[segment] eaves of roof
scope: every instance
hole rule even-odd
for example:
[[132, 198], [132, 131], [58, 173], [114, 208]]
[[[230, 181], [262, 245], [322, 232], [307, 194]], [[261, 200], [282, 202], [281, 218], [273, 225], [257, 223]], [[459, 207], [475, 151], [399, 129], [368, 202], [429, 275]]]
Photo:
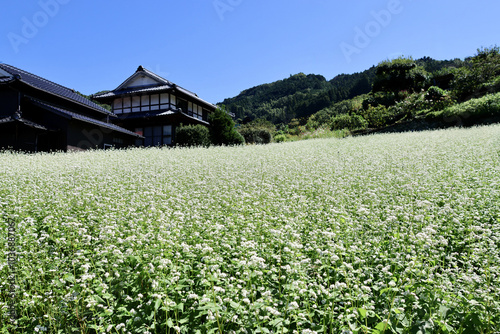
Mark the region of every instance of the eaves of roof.
[[194, 99], [207, 105], [213, 108], [214, 109], [217, 107], [211, 103], [204, 100], [198, 97], [198, 95], [190, 91], [179, 86], [176, 86], [176, 89], [182, 93], [189, 96]]
[[70, 119], [74, 119], [95, 125], [115, 131], [119, 132], [139, 138], [143, 138], [142, 136], [114, 124], [101, 121], [67, 110], [38, 100], [30, 98], [31, 102], [40, 107], [50, 111], [54, 112], [63, 116]]
[[14, 119], [13, 118], [9, 116], [10, 117], [1, 118], [0, 120], [0, 124], [14, 122]]
[[44, 126], [24, 118], [17, 118], [17, 119], [10, 116], [11, 117], [8, 117], [0, 119], [0, 124], [10, 123], [15, 122], [19, 122], [33, 128], [46, 131], [48, 130], [48, 128]]
[[163, 86], [158, 86], [123, 90], [119, 91], [113, 91], [109, 92], [99, 95], [94, 96], [94, 98], [99, 99], [109, 99], [109, 98], [125, 96], [140, 94], [156, 92], [160, 93], [161, 92], [169, 92], [167, 91], [173, 92], [177, 91], [183, 94], [188, 96], [193, 99], [215, 109], [216, 106], [200, 98], [195, 94], [179, 86], [175, 86], [161, 85]]
[[118, 119], [123, 120], [141, 119], [159, 117], [164, 117], [174, 115], [180, 115], [180, 116], [197, 122], [208, 126], [209, 122], [205, 121], [189, 115], [183, 112], [178, 109], [171, 109], [167, 110], [151, 111], [146, 112], [142, 112], [122, 114], [118, 115]]

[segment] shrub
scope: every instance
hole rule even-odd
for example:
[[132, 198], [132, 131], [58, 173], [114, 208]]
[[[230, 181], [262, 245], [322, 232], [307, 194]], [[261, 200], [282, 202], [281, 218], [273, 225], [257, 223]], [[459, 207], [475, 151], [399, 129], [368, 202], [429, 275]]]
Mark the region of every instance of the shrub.
[[234, 132], [233, 130], [228, 138], [228, 144], [226, 145], [241, 145], [245, 144], [245, 140], [243, 136], [238, 132], [235, 129]]
[[275, 125], [268, 121], [263, 119], [258, 119], [240, 126], [237, 131], [244, 137], [246, 143], [257, 144], [269, 144], [272, 140], [273, 134], [276, 129]]
[[244, 144], [244, 138], [236, 131], [234, 122], [230, 115], [226, 111], [224, 106], [222, 106], [217, 108], [214, 112], [209, 115], [210, 128], [209, 130], [211, 142], [215, 145], [239, 145]]
[[429, 103], [430, 108], [433, 110], [441, 110], [454, 104], [454, 102], [446, 91], [436, 86], [431, 86], [427, 91], [427, 92], [424, 96], [425, 101]]
[[492, 80], [487, 83], [483, 84], [483, 86], [481, 87], [485, 88], [483, 89], [490, 93], [495, 93], [500, 92], [500, 76], [497, 76]]
[[[314, 130], [318, 128], [321, 124], [318, 119], [319, 114], [325, 114], [325, 113], [327, 109], [322, 109], [322, 110], [312, 115], [307, 119], [306, 128], [309, 130]], [[331, 116], [328, 118], [329, 119]]]
[[206, 147], [210, 146], [210, 138], [209, 129], [202, 125], [192, 125], [182, 126], [182, 125], [176, 129], [176, 145], [184, 147], [200, 146], [204, 146]]
[[274, 136], [274, 141], [278, 143], [287, 141], [287, 136], [283, 133], [279, 133]]
[[425, 95], [425, 99], [429, 101], [438, 100], [446, 96], [446, 91], [436, 86], [431, 86], [427, 91], [427, 92]]
[[342, 114], [332, 117], [331, 122], [331, 126], [332, 130], [338, 130], [347, 129], [352, 130], [365, 129], [368, 125], [366, 120], [362, 116], [354, 114], [355, 115]]
[[242, 127], [241, 127], [238, 131], [243, 137], [246, 143], [253, 144], [266, 144], [270, 143], [272, 139], [272, 135], [270, 131], [268, 129], [264, 128]]
[[378, 128], [388, 125], [394, 120], [394, 108], [387, 109], [384, 105], [380, 105], [375, 107], [369, 106], [367, 110], [362, 111], [364, 119], [367, 121], [369, 127]]
[[500, 92], [495, 94], [487, 95], [480, 98], [470, 100], [466, 102], [455, 105], [447, 108], [442, 111], [433, 113], [432, 116], [435, 117], [443, 117], [447, 118], [454, 117], [458, 117], [461, 119], [469, 119], [473, 120], [478, 118], [492, 116], [500, 116]]
[[370, 105], [374, 107], [378, 107], [380, 105], [387, 107], [394, 105], [397, 97], [397, 94], [393, 92], [375, 92], [377, 93], [370, 94], [363, 100], [362, 105], [363, 109], [368, 109]]
[[410, 119], [414, 118], [420, 111], [429, 109], [432, 103], [426, 100], [425, 96], [425, 92], [423, 90], [419, 92], [411, 94], [404, 99], [398, 102], [392, 107], [390, 109], [390, 115], [387, 116], [390, 117], [394, 120], [405, 118]]

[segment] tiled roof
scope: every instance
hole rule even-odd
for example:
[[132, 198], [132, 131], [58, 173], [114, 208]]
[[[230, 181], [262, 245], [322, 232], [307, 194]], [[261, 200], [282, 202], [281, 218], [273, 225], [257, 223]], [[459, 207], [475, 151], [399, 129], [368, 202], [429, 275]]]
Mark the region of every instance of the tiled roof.
[[[95, 99], [104, 98], [110, 98], [116, 96], [131, 94], [138, 94], [148, 92], [174, 90], [176, 90], [184, 94], [189, 96], [195, 100], [214, 107], [216, 106], [198, 97], [196, 93], [190, 91], [167, 80], [156, 74], [148, 70], [141, 66], [140, 65], [135, 73], [124, 81], [119, 87], [112, 91], [94, 96]], [[149, 86], [125, 89], [122, 89], [122, 86], [127, 82], [136, 76], [141, 74], [145, 74], [158, 82], [158, 85]]]
[[115, 131], [123, 133], [137, 137], [141, 137], [141, 136], [133, 132], [118, 126], [114, 124], [101, 121], [76, 113], [70, 111], [47, 103], [31, 98], [30, 99], [33, 103], [47, 110], [62, 114], [70, 118], [75, 119], [92, 124]]
[[193, 98], [194, 99], [209, 105], [213, 106], [213, 108], [217, 107], [211, 103], [208, 102], [200, 98], [199, 98], [197, 94], [193, 93], [190, 91], [179, 86], [176, 86], [176, 89], [181, 92]]
[[172, 87], [167, 85], [163, 85], [161, 86], [150, 87], [135, 89], [135, 88], [117, 91], [112, 91], [98, 95], [94, 96], [97, 98], [105, 98], [117, 96], [127, 94], [131, 94], [159, 91], [172, 89]]
[[[19, 76], [21, 81], [33, 87], [64, 98], [93, 109], [107, 115], [114, 115], [114, 114], [95, 103], [77, 93], [73, 90], [50, 81], [40, 77], [7, 64], [0, 63], [0, 69], [14, 76]], [[5, 79], [0, 78], [0, 82]], [[10, 81], [13, 78], [9, 78]]]

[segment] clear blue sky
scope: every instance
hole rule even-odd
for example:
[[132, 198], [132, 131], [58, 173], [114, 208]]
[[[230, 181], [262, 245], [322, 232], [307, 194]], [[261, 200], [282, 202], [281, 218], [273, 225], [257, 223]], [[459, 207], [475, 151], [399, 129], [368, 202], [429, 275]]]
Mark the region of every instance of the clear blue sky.
[[121, 1], [69, 0], [23, 0], [2, 2], [0, 30], [0, 61], [15, 66], [87, 94], [114, 89], [142, 65], [167, 79], [195, 92], [202, 98], [214, 103], [233, 96], [250, 87], [279, 80], [300, 72], [320, 74], [330, 79], [339, 74], [360, 72], [385, 59], [404, 54], [417, 58], [428, 56], [438, 59], [462, 58], [473, 55], [478, 47], [500, 44], [500, 0], [465, 1], [461, 0], [360, 0], [353, 1], [335, 0], [164, 0]]

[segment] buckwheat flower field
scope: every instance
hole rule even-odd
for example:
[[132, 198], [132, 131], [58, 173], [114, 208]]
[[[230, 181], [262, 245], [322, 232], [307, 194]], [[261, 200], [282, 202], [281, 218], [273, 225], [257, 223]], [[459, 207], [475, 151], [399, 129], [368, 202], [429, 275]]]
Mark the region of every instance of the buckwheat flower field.
[[[338, 139], [321, 139], [271, 145], [185, 149], [138, 149], [59, 154], [0, 153], [0, 241], [3, 251], [0, 255], [0, 322], [3, 333], [406, 333], [500, 333], [500, 125], [483, 127]], [[16, 223], [15, 299], [9, 293], [12, 263], [8, 262], [7, 231], [11, 218]], [[17, 310], [17, 323], [8, 311], [11, 305]]]

